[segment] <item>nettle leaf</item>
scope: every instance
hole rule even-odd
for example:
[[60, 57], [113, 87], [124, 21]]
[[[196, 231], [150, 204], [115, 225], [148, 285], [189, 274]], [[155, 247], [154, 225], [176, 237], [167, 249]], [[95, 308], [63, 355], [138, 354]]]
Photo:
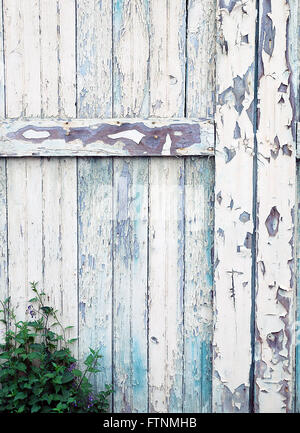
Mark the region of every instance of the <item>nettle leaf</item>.
[[63, 350], [58, 350], [60, 351], [56, 351], [54, 354], [55, 358], [58, 359], [62, 359], [66, 358], [67, 355], [65, 351]]
[[35, 413], [39, 411], [41, 407], [42, 406], [40, 406], [36, 404], [34, 405], [33, 405], [31, 409], [31, 413]]
[[11, 357], [10, 352], [4, 352], [0, 354], [0, 359], [10, 359]]
[[86, 370], [90, 373], [96, 373], [100, 372], [100, 370], [96, 368], [92, 367], [90, 367]]
[[77, 341], [79, 339], [75, 338], [71, 338], [73, 339], [70, 339], [66, 342], [70, 344], [71, 344]]
[[38, 352], [44, 351], [45, 347], [43, 344], [37, 343], [34, 343], [30, 344], [30, 348], [31, 350], [40, 351]]
[[63, 384], [73, 381], [73, 378], [74, 380], [73, 374], [69, 373], [66, 373], [61, 379], [61, 383]]
[[25, 364], [21, 362], [17, 362], [15, 366], [17, 370], [21, 371], [25, 373], [27, 372], [27, 368]]
[[25, 410], [25, 405], [24, 404], [22, 405], [18, 408], [17, 413], [23, 413]]
[[27, 357], [30, 361], [37, 360], [41, 360], [42, 356], [43, 355], [39, 352], [31, 352], [33, 353], [29, 353], [27, 356]]
[[50, 326], [53, 327], [59, 325], [59, 323], [57, 322], [52, 323]]
[[24, 392], [18, 392], [16, 396], [14, 398], [15, 402], [17, 400], [24, 400], [27, 396], [28, 395]]
[[[37, 308], [41, 314], [41, 318], [30, 321], [19, 321], [13, 331], [8, 329], [5, 334], [4, 344], [0, 344], [0, 403], [0, 412], [29, 413], [42, 412], [46, 413], [53, 412], [78, 412], [82, 407], [88, 412], [96, 411], [105, 411], [109, 406], [107, 401], [110, 393], [110, 389], [103, 392], [96, 402], [90, 408], [84, 407], [90, 394], [94, 394], [93, 387], [89, 380], [77, 366], [79, 361], [72, 355], [69, 344], [79, 340], [73, 337], [67, 341], [59, 330], [67, 330], [75, 327], [69, 326], [62, 329], [55, 316], [56, 312], [52, 307], [42, 305], [41, 297], [47, 294], [37, 291], [37, 282], [32, 287], [36, 295], [28, 302], [38, 302]], [[98, 351], [90, 349], [90, 353], [85, 362], [87, 372], [98, 373], [95, 363], [100, 356]], [[46, 317], [52, 316], [51, 324], [46, 323]], [[2, 311], [11, 307], [2, 305]], [[15, 322], [15, 317], [11, 311], [10, 316]], [[75, 386], [80, 382], [79, 389]], [[54, 328], [57, 324], [60, 328]]]
[[89, 354], [91, 355], [88, 355], [84, 363], [85, 365], [90, 366], [93, 364], [94, 359], [93, 355]]
[[47, 315], [51, 314], [53, 312], [53, 308], [48, 306], [45, 306], [41, 307], [41, 310]]

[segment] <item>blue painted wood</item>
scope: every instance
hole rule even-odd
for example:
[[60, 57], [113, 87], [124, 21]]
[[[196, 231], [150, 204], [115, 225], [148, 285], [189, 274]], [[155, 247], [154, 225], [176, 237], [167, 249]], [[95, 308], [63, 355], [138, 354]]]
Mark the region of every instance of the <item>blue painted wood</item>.
[[79, 350], [81, 359], [87, 355], [90, 347], [96, 349], [100, 348], [102, 357], [101, 364], [101, 373], [97, 375], [95, 384], [99, 390], [103, 389], [105, 384], [111, 384], [112, 378], [112, 335], [111, 331], [112, 325], [112, 163], [111, 158], [82, 158], [78, 167], [78, 273], [79, 295]]
[[[113, 266], [114, 270], [113, 287], [113, 380], [115, 389], [114, 398], [114, 412], [148, 412], [147, 343], [147, 247], [148, 225], [148, 158], [119, 158], [113, 160], [114, 180], [113, 194], [114, 200], [113, 212], [114, 224]], [[149, 37], [147, 24], [148, 8], [148, 0], [133, 2], [126, 0], [113, 0], [113, 7], [113, 84], [113, 117], [148, 117], [149, 88], [147, 62]]]
[[148, 163], [146, 159], [141, 160], [131, 159], [115, 159], [114, 164], [114, 236], [113, 259], [114, 274], [113, 295], [113, 363], [115, 392], [114, 397], [114, 412], [147, 412], [148, 407], [147, 360], [147, 245], [148, 211]]
[[212, 377], [212, 338], [213, 328], [212, 305], [213, 270], [213, 223], [214, 213], [212, 204], [214, 199], [214, 159], [192, 158], [186, 160], [185, 168], [186, 172], [185, 189], [185, 268], [184, 305], [184, 377], [183, 412], [211, 412]]
[[[113, 343], [112, 332], [112, 246], [113, 242], [112, 201], [113, 164], [111, 158], [78, 158], [78, 280], [79, 302], [79, 352], [81, 360], [87, 355], [90, 347], [101, 349], [102, 358], [102, 371], [97, 375], [95, 383], [99, 391], [103, 389], [104, 385], [112, 383], [112, 347]], [[88, 118], [110, 118], [112, 114], [112, 90], [111, 67], [112, 63], [111, 40], [111, 1], [85, 0], [77, 0], [77, 52], [77, 117]]]
[[[185, 165], [185, 278], [184, 301], [184, 377], [183, 412], [212, 412], [212, 348], [213, 326], [212, 299], [213, 282], [214, 208], [214, 160], [210, 158], [187, 158]], [[186, 92], [186, 117], [200, 117], [204, 115], [213, 118], [215, 106], [215, 66], [214, 62], [215, 54], [215, 47], [211, 35], [215, 30], [216, 2], [212, 0], [188, 0], [187, 35], [187, 69]]]

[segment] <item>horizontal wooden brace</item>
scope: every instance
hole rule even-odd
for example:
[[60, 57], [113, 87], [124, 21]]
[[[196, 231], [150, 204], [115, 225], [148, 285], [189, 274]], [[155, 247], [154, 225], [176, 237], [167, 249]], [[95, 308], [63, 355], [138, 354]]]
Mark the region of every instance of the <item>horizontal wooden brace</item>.
[[5, 119], [0, 122], [0, 157], [50, 156], [181, 156], [214, 155], [214, 125], [212, 120], [202, 119], [149, 119], [145, 120], [139, 119], [109, 119], [105, 120], [93, 119], [77, 119], [61, 120], [52, 119]]

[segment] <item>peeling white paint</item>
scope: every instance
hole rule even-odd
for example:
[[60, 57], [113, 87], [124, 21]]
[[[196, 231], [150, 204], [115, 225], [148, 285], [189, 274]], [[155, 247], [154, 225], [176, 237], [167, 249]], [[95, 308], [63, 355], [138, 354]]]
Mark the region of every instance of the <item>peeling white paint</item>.
[[145, 135], [136, 130], [132, 130], [130, 131], [126, 131], [114, 134], [108, 135], [108, 137], [113, 139], [122, 138], [126, 138], [132, 140], [137, 144], [139, 144], [141, 140]]
[[[288, 51], [287, 28], [290, 10], [290, 2], [283, 0], [272, 0], [268, 2], [261, 0], [260, 5], [261, 14], [260, 21], [261, 32], [259, 57], [260, 61], [258, 96], [260, 113], [257, 133], [258, 147], [258, 191], [257, 264], [256, 325], [256, 412], [291, 412], [293, 403], [294, 381], [294, 307], [295, 285], [295, 243], [296, 183], [295, 136], [293, 136], [293, 95], [290, 66], [288, 62]], [[284, 94], [278, 91], [284, 85]]]
[[[219, 7], [218, 12], [217, 55], [217, 90], [216, 129], [217, 137], [215, 163], [216, 161], [215, 202], [215, 266], [214, 327], [213, 390], [213, 410], [219, 412], [247, 412], [249, 408], [249, 377], [251, 362], [251, 336], [250, 332], [251, 314], [251, 268], [252, 264], [251, 247], [253, 228], [252, 206], [253, 202], [253, 149], [254, 143], [252, 106], [254, 97], [255, 20], [256, 16], [256, 4], [255, 0], [233, 2], [233, 8]], [[246, 222], [240, 217], [244, 213], [250, 216]], [[243, 43], [243, 38], [247, 34], [248, 44]]]

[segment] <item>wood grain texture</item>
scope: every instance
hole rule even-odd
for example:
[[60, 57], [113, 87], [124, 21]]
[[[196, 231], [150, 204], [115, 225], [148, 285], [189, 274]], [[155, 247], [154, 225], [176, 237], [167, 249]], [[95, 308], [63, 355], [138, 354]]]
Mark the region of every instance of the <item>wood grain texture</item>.
[[297, 136], [297, 140], [296, 140], [297, 142], [296, 157], [298, 160], [300, 157], [300, 122], [297, 122], [296, 125]]
[[213, 155], [214, 145], [214, 126], [212, 121], [206, 120], [178, 119], [170, 122], [157, 119], [146, 120], [133, 119], [107, 120], [102, 122], [91, 120], [75, 120], [65, 121], [54, 120], [2, 121], [0, 136], [0, 156], [75, 156], [162, 156]]
[[[183, 291], [184, 273], [183, 269], [184, 255], [184, 161], [170, 158], [150, 159], [149, 176], [149, 312], [149, 412], [182, 412], [183, 344]], [[161, 117], [176, 117], [184, 115], [185, 84], [186, 2], [181, 0], [165, 1], [152, 0], [149, 2], [150, 14], [150, 115]]]
[[294, 371], [295, 263], [295, 205], [296, 199], [295, 126], [294, 122], [295, 110], [294, 92], [291, 77], [292, 72], [288, 54], [288, 30], [291, 2], [283, 0], [275, 1], [260, 1], [260, 31], [258, 84], [259, 116], [257, 136], [258, 148], [258, 180], [257, 251], [256, 330], [255, 410], [261, 412], [291, 412], [293, 405]]
[[[79, 354], [81, 363], [89, 352], [89, 347], [100, 350], [103, 357], [101, 361], [101, 373], [97, 374], [94, 381], [97, 390], [103, 390], [105, 384], [112, 384], [112, 326], [113, 254], [113, 192], [112, 188], [113, 180], [113, 167], [112, 158], [78, 158], [78, 260], [79, 324]], [[77, 116], [84, 118], [108, 118], [112, 116], [112, 4], [111, 0], [77, 0], [77, 7], [77, 37], [76, 41], [77, 51]], [[110, 411], [113, 403], [110, 399]]]
[[212, 376], [212, 334], [213, 328], [212, 305], [213, 271], [213, 229], [214, 209], [213, 205], [214, 199], [214, 159], [198, 158], [192, 157], [185, 160], [185, 230], [184, 239], [185, 245], [184, 258], [185, 262], [184, 271], [184, 369], [183, 380], [184, 384], [183, 403], [183, 412], [193, 413], [206, 412], [211, 412]]
[[[213, 273], [213, 264], [214, 188], [214, 158], [192, 158], [185, 159], [185, 204], [184, 299], [184, 325], [183, 412], [211, 412], [212, 380], [212, 348], [213, 314], [212, 303]], [[215, 84], [215, 42], [211, 35], [215, 33], [216, 1], [188, 1], [187, 38], [186, 117], [204, 116], [214, 116]]]
[[[113, 255], [114, 259], [113, 348], [114, 388], [114, 412], [148, 412], [147, 353], [147, 276], [148, 254], [148, 158], [113, 159], [114, 175], [114, 248]], [[113, 116], [149, 117], [149, 84], [147, 63], [149, 55], [149, 4], [148, 0], [119, 0], [113, 2], [113, 45], [114, 49], [113, 58]], [[140, 156], [145, 151], [136, 153]]]
[[299, 280], [300, 276], [300, 229], [299, 231], [300, 223], [300, 211], [299, 213], [300, 205], [300, 163], [298, 159], [296, 166], [297, 172], [297, 219], [296, 252], [297, 261], [296, 262], [297, 288], [296, 311], [295, 336], [295, 406], [294, 408], [296, 413], [300, 413], [300, 366], [299, 368], [300, 360], [300, 298], [298, 289], [300, 282]]
[[3, 11], [3, 0], [1, 0], [0, 3], [0, 118], [4, 118], [5, 116], [5, 65], [4, 44], [4, 32]]
[[186, 99], [187, 117], [196, 117], [213, 118], [215, 110], [215, 45], [216, 23], [216, 2], [209, 0], [188, 0], [187, 23], [187, 50], [186, 54], [187, 58], [186, 95]]
[[114, 353], [113, 351], [114, 383], [115, 390], [114, 397], [114, 411], [118, 413], [123, 412], [147, 412], [148, 404], [147, 365], [147, 232], [148, 210], [148, 163], [146, 159], [139, 161], [131, 159], [116, 159], [114, 163], [114, 262], [114, 309], [113, 324], [114, 328], [113, 341]]
[[[8, 297], [8, 265], [7, 242], [7, 190], [6, 167], [6, 161], [4, 158], [0, 158], [0, 299], [3, 300]], [[3, 4], [2, 0], [0, 2], [0, 117], [4, 118], [5, 114], [5, 86], [4, 63], [4, 44], [3, 21]], [[3, 332], [5, 328], [1, 322], [0, 327], [0, 341], [3, 342]]]
[[[11, 159], [7, 164], [7, 189], [9, 266], [9, 292], [16, 307], [17, 318], [24, 319], [27, 300], [31, 294], [29, 290], [29, 281], [42, 281], [42, 249], [41, 182], [41, 171], [40, 160], [33, 161], [25, 159], [18, 161]], [[25, 6], [24, 2], [10, 2], [4, 1], [4, 31], [6, 105], [6, 113], [8, 117], [19, 116], [39, 116], [41, 107], [39, 82], [40, 76], [39, 60], [40, 56], [39, 37], [39, 14], [37, 1], [31, 0]]]
[[[76, 158], [44, 158], [42, 162], [43, 202], [43, 282], [45, 290], [50, 293], [50, 297], [59, 311], [62, 322], [65, 326], [70, 325], [74, 328], [66, 333], [71, 337], [78, 337], [78, 320], [77, 273], [77, 211]], [[75, 12], [74, 1], [70, 0], [48, 1], [42, 0], [40, 4], [41, 60], [41, 79], [40, 83], [42, 99], [42, 117], [58, 116], [76, 117], [76, 96], [75, 85], [76, 81], [75, 68]], [[76, 343], [73, 347], [74, 355], [78, 356], [78, 348]]]
[[[297, 205], [296, 236], [295, 240], [296, 244], [296, 255], [297, 259], [296, 266], [297, 286], [296, 313], [295, 336], [295, 406], [294, 408], [296, 413], [300, 413], [300, 296], [299, 292], [300, 262], [300, 211], [300, 172], [299, 161], [296, 161], [297, 165]], [[295, 101], [299, 100], [299, 93], [300, 71], [299, 65], [300, 47], [298, 42], [298, 38], [300, 27], [300, 11], [299, 2], [298, 0], [290, 4], [291, 9], [289, 23], [289, 54], [292, 71], [294, 94], [295, 92]], [[299, 138], [300, 126], [297, 122], [297, 148], [296, 157], [299, 157]], [[295, 104], [296, 115], [294, 120], [299, 121], [300, 117], [300, 104]]]
[[109, 118], [112, 114], [112, 39], [112, 0], [77, 0], [77, 74], [77, 98], [78, 116], [86, 118]]
[[250, 331], [251, 313], [251, 284], [253, 217], [252, 213], [253, 197], [253, 160], [254, 138], [253, 130], [254, 112], [254, 76], [256, 4], [255, 0], [225, 2], [219, 0], [217, 12], [218, 21], [217, 42], [217, 77], [216, 140], [215, 219], [215, 283], [214, 306], [214, 350], [213, 373], [213, 412], [247, 412], [249, 408], [249, 380], [251, 361], [251, 335]]
[[[28, 287], [30, 281], [38, 281], [49, 294], [56, 307], [63, 311], [64, 322], [75, 325], [74, 332], [77, 336], [77, 290], [76, 203], [76, 184], [71, 184], [76, 172], [76, 159], [60, 160], [24, 159], [10, 159], [7, 166], [8, 198], [10, 271], [12, 275], [10, 279], [10, 293], [18, 298], [20, 317], [24, 315], [24, 305], [31, 294]], [[41, 1], [31, 0], [27, 2], [4, 2], [5, 53], [6, 85], [6, 112], [9, 117], [33, 117], [62, 115], [74, 117], [75, 101], [75, 77], [74, 72], [75, 62], [70, 60], [70, 52], [75, 53], [74, 37], [75, 33], [75, 19], [73, 2]], [[65, 57], [68, 63], [68, 70], [64, 69], [60, 56]], [[68, 21], [63, 17], [64, 23], [60, 23], [60, 14], [64, 12], [68, 17]], [[73, 77], [73, 82], [70, 77], [70, 72]]]
[[103, 389], [105, 384], [110, 384], [112, 380], [112, 247], [113, 240], [112, 225], [112, 162], [110, 158], [84, 158], [78, 162], [78, 272], [79, 292], [79, 353], [81, 361], [89, 354], [89, 347], [100, 350], [103, 357], [101, 361], [101, 373], [96, 375], [94, 383], [99, 391]]

